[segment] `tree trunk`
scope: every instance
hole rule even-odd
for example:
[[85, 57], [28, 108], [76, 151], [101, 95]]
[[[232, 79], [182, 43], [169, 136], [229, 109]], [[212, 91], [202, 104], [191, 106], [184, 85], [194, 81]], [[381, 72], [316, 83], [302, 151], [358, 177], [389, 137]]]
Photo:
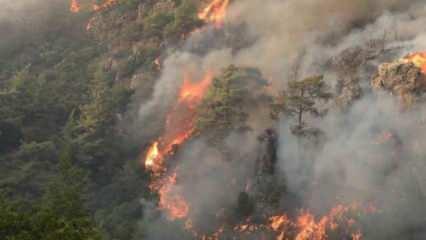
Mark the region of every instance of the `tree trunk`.
[[[299, 105], [298, 120], [298, 126], [300, 130], [302, 128], [303, 118], [303, 105], [301, 104]], [[300, 95], [302, 99], [304, 96], [304, 90], [302, 87], [301, 92], [301, 94]]]

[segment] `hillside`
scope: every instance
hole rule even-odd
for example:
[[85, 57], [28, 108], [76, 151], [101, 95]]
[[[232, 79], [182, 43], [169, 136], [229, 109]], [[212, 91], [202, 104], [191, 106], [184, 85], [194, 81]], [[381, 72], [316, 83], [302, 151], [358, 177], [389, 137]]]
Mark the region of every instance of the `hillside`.
[[426, 235], [426, 179], [425, 144], [426, 42], [426, 5], [423, 1], [383, 0], [324, 1], [296, 0], [52, 0], [41, 1], [23, 0], [18, 3], [9, 1], [0, 12], [0, 124], [0, 237], [9, 240], [57, 239], [94, 240], [179, 240], [186, 239], [215, 240], [236, 239], [297, 240], [424, 239]]

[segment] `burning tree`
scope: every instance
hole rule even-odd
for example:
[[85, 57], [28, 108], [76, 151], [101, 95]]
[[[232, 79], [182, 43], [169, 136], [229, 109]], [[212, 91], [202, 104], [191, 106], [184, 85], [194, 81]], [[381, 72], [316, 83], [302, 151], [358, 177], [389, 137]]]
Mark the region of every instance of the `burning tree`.
[[426, 81], [426, 53], [419, 52], [421, 53], [414, 53], [396, 61], [389, 63], [384, 63], [379, 66], [378, 71], [373, 78], [371, 83], [374, 90], [383, 90], [399, 97], [399, 99], [403, 108], [408, 108], [423, 100], [426, 89], [425, 79]]
[[199, 19], [213, 24], [217, 27], [219, 27], [223, 25], [225, 17], [226, 17], [226, 11], [230, 3], [230, 0], [213, 0], [210, 4], [205, 7], [198, 15]]

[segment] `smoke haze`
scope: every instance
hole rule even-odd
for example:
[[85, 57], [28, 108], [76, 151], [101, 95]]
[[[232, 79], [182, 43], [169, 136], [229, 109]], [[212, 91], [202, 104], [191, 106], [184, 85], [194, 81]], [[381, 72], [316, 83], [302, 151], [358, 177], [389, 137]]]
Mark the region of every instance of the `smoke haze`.
[[[339, 79], [338, 73], [329, 68], [329, 61], [346, 49], [356, 47], [365, 47], [370, 41], [380, 39], [389, 51], [370, 60], [362, 62], [363, 66], [355, 73], [360, 80], [364, 95], [345, 111], [332, 109], [324, 119], [308, 119], [314, 126], [324, 131], [326, 136], [320, 148], [299, 148], [297, 139], [288, 130], [292, 122], [283, 117], [277, 126], [268, 121], [262, 121], [252, 126], [252, 134], [242, 136], [237, 133], [230, 133], [224, 144], [232, 144], [230, 156], [223, 156], [198, 137], [183, 146], [176, 160], [181, 179], [176, 186], [176, 191], [181, 191], [191, 205], [196, 224], [209, 225], [218, 217], [213, 214], [236, 203], [237, 195], [247, 187], [241, 183], [253, 176], [253, 167], [258, 153], [256, 135], [267, 128], [274, 127], [279, 130], [279, 147], [278, 178], [286, 180], [289, 191], [299, 196], [304, 207], [320, 213], [337, 203], [358, 201], [363, 202], [373, 201], [380, 209], [381, 230], [368, 232], [370, 239], [386, 239], [391, 236], [404, 236], [406, 230], [420, 231], [419, 235], [412, 234], [413, 239], [422, 239], [421, 227], [426, 220], [422, 204], [426, 191], [426, 179], [420, 175], [426, 170], [422, 160], [425, 153], [419, 146], [426, 140], [419, 122], [424, 115], [423, 108], [415, 111], [402, 112], [395, 98], [384, 94], [371, 93], [370, 81], [378, 64], [397, 59], [413, 51], [426, 50], [426, 6], [424, 1], [386, 0], [323, 1], [311, 0], [294, 1], [288, 0], [248, 0], [234, 2], [230, 7], [224, 34], [213, 34], [217, 29], [207, 28], [188, 39], [184, 48], [174, 53], [164, 61], [162, 74], [155, 87], [152, 99], [142, 105], [139, 112], [141, 121], [159, 113], [163, 115], [174, 101], [185, 71], [191, 71], [198, 77], [210, 69], [216, 74], [230, 64], [259, 68], [275, 89], [283, 89], [294, 76], [294, 69], [298, 67], [297, 80], [315, 74], [324, 74], [327, 82], [334, 86]], [[251, 40], [236, 49], [222, 39], [231, 38], [233, 34], [243, 34], [244, 38]], [[394, 144], [380, 144], [380, 136], [388, 133], [392, 135]], [[259, 115], [258, 109], [252, 109], [251, 115]], [[245, 29], [237, 33], [230, 30], [236, 28]], [[153, 233], [150, 239], [161, 239]], [[236, 179], [233, 184], [228, 183], [229, 179]], [[196, 52], [202, 48], [202, 55]]]

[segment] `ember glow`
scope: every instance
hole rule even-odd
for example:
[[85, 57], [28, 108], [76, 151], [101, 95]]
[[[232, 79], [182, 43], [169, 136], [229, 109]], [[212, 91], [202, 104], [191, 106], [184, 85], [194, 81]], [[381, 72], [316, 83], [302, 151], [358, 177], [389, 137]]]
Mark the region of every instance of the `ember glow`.
[[94, 2], [92, 6], [94, 12], [95, 11], [101, 11], [105, 9], [107, 9], [115, 5], [119, 1], [115, 0], [105, 0], [103, 3], [99, 4]]
[[[118, 3], [118, 0], [106, 0], [101, 3], [98, 3], [98, 2], [94, 0], [91, 5], [92, 11], [96, 12], [104, 10], [109, 8], [113, 6]], [[80, 12], [81, 8], [81, 4], [80, 4], [79, 0], [71, 0], [70, 6], [70, 10], [72, 13], [76, 13]]]
[[205, 7], [198, 15], [199, 19], [200, 19], [206, 22], [214, 24], [216, 26], [222, 26], [224, 22], [226, 16], [226, 12], [230, 2], [230, 0], [213, 0], [210, 4]]
[[164, 210], [171, 220], [186, 218], [189, 211], [189, 207], [184, 198], [180, 193], [175, 191], [174, 187], [178, 178], [177, 172], [168, 168], [166, 159], [174, 155], [175, 148], [187, 141], [193, 134], [195, 129], [196, 113], [196, 108], [201, 102], [213, 78], [213, 74], [209, 72], [200, 81], [196, 82], [193, 81], [190, 74], [185, 74], [183, 83], [177, 96], [177, 102], [171, 109], [167, 115], [166, 124], [164, 130], [164, 134], [148, 148], [144, 161], [145, 168], [151, 172], [155, 178], [151, 186], [151, 190], [158, 193], [159, 197], [159, 208]]
[[78, 13], [80, 10], [81, 9], [80, 4], [78, 1], [79, 0], [71, 0], [70, 9], [70, 11], [74, 13]]
[[404, 60], [406, 60], [412, 63], [416, 66], [420, 68], [421, 69], [423, 74], [426, 74], [426, 52], [420, 52], [416, 53], [410, 54], [405, 57], [404, 56]]

